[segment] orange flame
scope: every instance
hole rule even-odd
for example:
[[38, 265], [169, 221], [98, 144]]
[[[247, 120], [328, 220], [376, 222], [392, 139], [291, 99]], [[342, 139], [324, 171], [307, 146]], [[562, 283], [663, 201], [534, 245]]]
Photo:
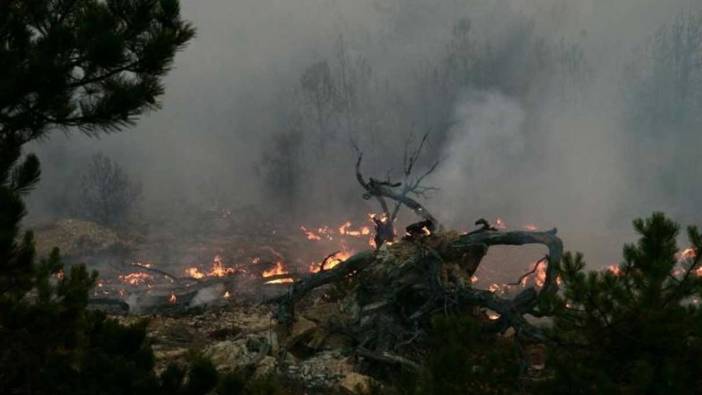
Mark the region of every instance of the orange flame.
[[487, 311], [486, 314], [489, 320], [497, 320], [500, 318], [500, 314], [497, 313], [493, 311]]
[[364, 226], [355, 230], [350, 228], [352, 224], [350, 220], [341, 225], [338, 229], [339, 234], [344, 235], [355, 237], [365, 236], [371, 234], [370, 227]]
[[177, 302], [177, 298], [174, 292], [171, 292], [171, 294], [168, 301], [170, 305], [171, 304], [175, 304]]
[[328, 270], [334, 268], [347, 259], [353, 255], [347, 251], [341, 251], [328, 258], [323, 262], [316, 262], [311, 264], [309, 268], [309, 272], [314, 273], [319, 273], [322, 269], [322, 265], [324, 265], [324, 270]]
[[277, 275], [283, 275], [288, 273], [285, 269], [284, 265], [281, 261], [277, 261], [279, 262], [276, 262], [275, 266], [270, 269], [263, 272], [261, 276], [265, 278]]
[[118, 277], [123, 283], [128, 284], [134, 286], [143, 285], [147, 285], [153, 281], [153, 277], [151, 274], [143, 272], [134, 272], [136, 273], [131, 273], [127, 275], [119, 275]]
[[618, 264], [614, 264], [609, 266], [608, 265], [607, 271], [611, 273], [615, 276], [619, 276], [622, 275], [622, 271]]
[[547, 275], [546, 266], [546, 261], [542, 259], [536, 263], [536, 267], [535, 278], [534, 280], [537, 287], [542, 287], [544, 284], [546, 280]]
[[[272, 276], [289, 274], [281, 261], [278, 261], [275, 266], [270, 269], [263, 272], [262, 275], [263, 278], [267, 278]], [[295, 281], [291, 278], [282, 278], [280, 279], [276, 279], [269, 281], [265, 282], [265, 284], [278, 284], [291, 283]]]
[[234, 274], [236, 271], [236, 269], [231, 267], [226, 267], [223, 262], [221, 256], [217, 255], [213, 258], [212, 266], [210, 270], [206, 273], [202, 272], [199, 268], [195, 267], [186, 268], [185, 273], [190, 277], [196, 279], [201, 279], [207, 277], [223, 277]]
[[223, 264], [221, 256], [216, 255], [213, 260], [212, 268], [208, 274], [208, 276], [215, 277], [224, 277], [231, 274], [235, 272], [235, 268], [228, 268]]
[[198, 268], [194, 267], [191, 267], [186, 269], [186, 273], [189, 277], [197, 279], [201, 279], [205, 277], [206, 275], [205, 273], [201, 272]]

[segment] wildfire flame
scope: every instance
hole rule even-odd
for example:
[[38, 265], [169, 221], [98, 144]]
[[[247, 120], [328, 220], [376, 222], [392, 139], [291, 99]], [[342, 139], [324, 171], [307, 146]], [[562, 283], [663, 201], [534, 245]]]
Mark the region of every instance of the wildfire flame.
[[151, 274], [144, 272], [134, 272], [136, 273], [131, 273], [127, 275], [119, 275], [118, 277], [121, 282], [134, 286], [143, 285], [148, 285], [153, 282], [153, 277]]
[[194, 267], [191, 267], [186, 269], [186, 273], [189, 277], [197, 279], [201, 279], [205, 277], [206, 275], [205, 273], [201, 272], [198, 268]]
[[218, 254], [213, 260], [212, 268], [208, 274], [208, 276], [215, 277], [224, 277], [233, 274], [236, 270], [233, 268], [229, 268], [224, 266], [222, 259]]
[[[263, 272], [262, 275], [263, 278], [266, 278], [274, 276], [284, 275], [289, 274], [285, 267], [282, 261], [277, 261], [275, 266], [270, 269]], [[280, 279], [276, 279], [266, 282], [266, 284], [276, 284], [291, 283], [295, 281], [291, 278], [282, 278]]]
[[300, 228], [306, 236], [308, 240], [318, 241], [324, 239], [333, 240], [334, 232], [331, 228], [327, 226], [323, 226], [319, 227], [315, 230], [311, 230], [301, 225]]
[[341, 251], [327, 258], [322, 262], [316, 262], [311, 264], [309, 268], [309, 272], [313, 273], [317, 273], [323, 270], [328, 270], [334, 268], [347, 259], [353, 255], [347, 251]]
[[201, 279], [207, 277], [225, 277], [234, 274], [237, 270], [234, 268], [225, 266], [220, 255], [216, 255], [213, 259], [212, 265], [210, 270], [206, 274], [197, 267], [190, 267], [185, 270], [186, 275], [192, 278], [197, 279]]
[[279, 262], [276, 262], [275, 266], [270, 269], [267, 270], [262, 273], [262, 277], [270, 277], [276, 275], [288, 274], [282, 262], [278, 261]]
[[171, 304], [175, 304], [177, 302], [177, 298], [174, 292], [171, 292], [171, 294], [168, 301], [170, 305]]
[[[299, 227], [307, 239], [312, 241], [333, 240], [336, 238], [352, 237], [357, 238], [367, 237], [372, 235], [372, 229], [368, 226], [362, 226], [353, 228], [352, 221], [348, 220], [336, 227], [322, 226], [313, 229], [303, 226]], [[387, 222], [388, 218], [384, 214], [379, 220], [384, 223]], [[369, 246], [374, 247], [374, 243], [371, 237], [369, 241]], [[368, 216], [372, 219], [376, 218], [376, 215], [372, 213]]]

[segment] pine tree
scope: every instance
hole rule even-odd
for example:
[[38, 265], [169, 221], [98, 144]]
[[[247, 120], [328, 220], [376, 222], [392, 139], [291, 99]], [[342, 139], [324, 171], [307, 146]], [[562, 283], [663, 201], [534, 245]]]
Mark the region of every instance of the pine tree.
[[204, 394], [216, 386], [216, 373], [211, 365], [200, 364], [190, 370], [188, 381], [184, 379], [186, 372], [171, 369], [169, 375], [158, 379], [153, 372], [154, 357], [147, 341], [144, 323], [127, 328], [99, 313], [87, 309], [88, 296], [98, 274], [88, 272], [84, 266], [74, 266], [65, 272], [57, 249], [49, 257], [36, 261], [32, 232], [20, 233], [21, 221], [26, 213], [23, 197], [39, 182], [40, 168], [36, 155], [22, 156], [22, 145], [57, 129], [70, 130], [76, 128], [90, 135], [117, 130], [133, 122], [138, 114], [157, 106], [157, 99], [163, 91], [160, 81], [170, 67], [174, 55], [194, 34], [192, 27], [181, 19], [178, 0], [10, 0], [0, 2], [0, 394]]
[[562, 269], [563, 294], [555, 300], [553, 336], [558, 346], [553, 347], [551, 364], [556, 374], [551, 390], [555, 393], [580, 393], [681, 394], [702, 392], [702, 365], [698, 362], [702, 351], [702, 311], [699, 306], [702, 295], [702, 280], [699, 276], [701, 260], [698, 252], [702, 247], [702, 238], [696, 226], [688, 228], [688, 235], [692, 248], [680, 253], [676, 244], [679, 226], [660, 213], [654, 213], [651, 218], [634, 220], [634, 228], [642, 236], [637, 243], [624, 246], [623, 261], [618, 268], [602, 272], [583, 273], [584, 263], [582, 254], [566, 254]]
[[179, 0], [7, 0], [0, 2], [0, 137], [14, 136], [14, 143], [21, 144], [43, 136], [53, 129], [71, 130], [76, 128], [90, 135], [117, 130], [134, 122], [137, 116], [147, 110], [156, 108], [163, 89], [161, 79], [171, 67], [174, 56], [195, 34], [191, 25], [180, 18]]

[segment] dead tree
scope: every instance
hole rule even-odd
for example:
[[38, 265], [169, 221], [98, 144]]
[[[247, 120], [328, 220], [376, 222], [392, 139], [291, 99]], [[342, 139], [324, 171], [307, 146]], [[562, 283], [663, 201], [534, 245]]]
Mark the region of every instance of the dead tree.
[[[423, 181], [436, 170], [440, 162], [436, 161], [423, 173], [415, 178], [413, 173], [429, 136], [428, 132], [423, 135], [421, 140], [415, 149], [410, 150], [411, 139], [407, 139], [405, 146], [403, 161], [403, 178], [401, 182], [392, 182], [389, 173], [384, 182], [371, 177], [366, 180], [361, 171], [361, 166], [363, 158], [363, 153], [357, 145], [353, 145], [358, 155], [355, 168], [357, 180], [365, 191], [362, 197], [366, 200], [373, 198], [379, 203], [382, 213], [380, 218], [376, 216], [373, 218], [376, 228], [376, 248], [380, 247], [384, 242], [394, 242], [395, 234], [394, 223], [402, 206], [407, 207], [424, 220], [432, 224], [434, 228], [439, 228], [439, 221], [421, 204], [409, 195], [425, 198], [427, 193], [437, 188], [422, 185]], [[392, 210], [388, 204], [388, 199], [394, 202]]]
[[[487, 228], [461, 235], [448, 232], [439, 232], [420, 239], [404, 240], [383, 249], [356, 254], [335, 268], [300, 279], [291, 285], [288, 293], [271, 300], [278, 305], [276, 318], [283, 327], [294, 324], [296, 303], [316, 289], [342, 281], [351, 281], [352, 285], [347, 295], [336, 302], [351, 312], [345, 322], [337, 322], [344, 334], [351, 337], [362, 355], [378, 361], [403, 361], [415, 354], [431, 325], [431, 317], [436, 314], [469, 314], [479, 317], [485, 309], [494, 312], [491, 319], [483, 318], [485, 331], [500, 333], [512, 328], [518, 341], [543, 343], [549, 341], [544, 332], [526, 319], [527, 315], [540, 316], [539, 302], [552, 296], [558, 291], [557, 280], [563, 246], [554, 229], [546, 232], [516, 231], [503, 231]], [[546, 277], [541, 287], [526, 287], [511, 299], [490, 291], [474, 288], [469, 282], [490, 247], [500, 245], [517, 245], [540, 244], [549, 248], [544, 261], [546, 265]]]

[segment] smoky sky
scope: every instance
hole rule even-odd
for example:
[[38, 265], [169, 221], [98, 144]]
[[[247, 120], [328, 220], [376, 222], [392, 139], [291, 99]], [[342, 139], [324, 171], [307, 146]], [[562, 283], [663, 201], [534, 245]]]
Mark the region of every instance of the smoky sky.
[[[176, 59], [174, 68], [165, 80], [166, 92], [160, 110], [145, 115], [127, 131], [92, 140], [78, 134], [56, 135], [29, 148], [40, 155], [44, 170], [43, 183], [31, 199], [34, 218], [50, 217], [58, 198], [98, 150], [113, 158], [144, 185], [144, 209], [147, 213], [179, 200], [205, 205], [215, 200], [232, 207], [255, 206], [266, 212], [296, 212], [296, 220], [353, 217], [377, 208], [362, 199], [354, 178], [355, 153], [350, 142], [358, 144], [365, 153], [364, 171], [382, 178], [388, 170], [399, 170], [406, 136], [432, 130], [425, 166], [440, 158], [443, 162], [427, 182], [440, 189], [425, 203], [445, 225], [466, 231], [476, 219], [501, 217], [513, 228], [532, 223], [542, 228], [558, 227], [568, 249], [583, 251], [594, 266], [618, 260], [622, 243], [632, 238], [631, 219], [661, 209], [685, 224], [700, 223], [700, 121], [694, 116], [701, 113], [702, 65], [685, 77], [693, 92], [686, 94], [686, 114], [651, 115], [668, 101], [664, 92], [678, 92], [664, 43], [670, 41], [677, 20], [691, 23], [702, 8], [700, 0], [463, 0], [205, 0], [183, 0], [183, 15], [197, 27], [198, 35]], [[344, 112], [331, 105], [323, 128], [301, 92], [302, 75], [311, 65], [327, 61], [334, 76], [353, 68], [357, 104]], [[452, 53], [463, 53], [476, 74], [473, 58], [490, 57], [481, 70], [488, 77], [464, 81]], [[702, 64], [702, 47], [684, 40]]]

